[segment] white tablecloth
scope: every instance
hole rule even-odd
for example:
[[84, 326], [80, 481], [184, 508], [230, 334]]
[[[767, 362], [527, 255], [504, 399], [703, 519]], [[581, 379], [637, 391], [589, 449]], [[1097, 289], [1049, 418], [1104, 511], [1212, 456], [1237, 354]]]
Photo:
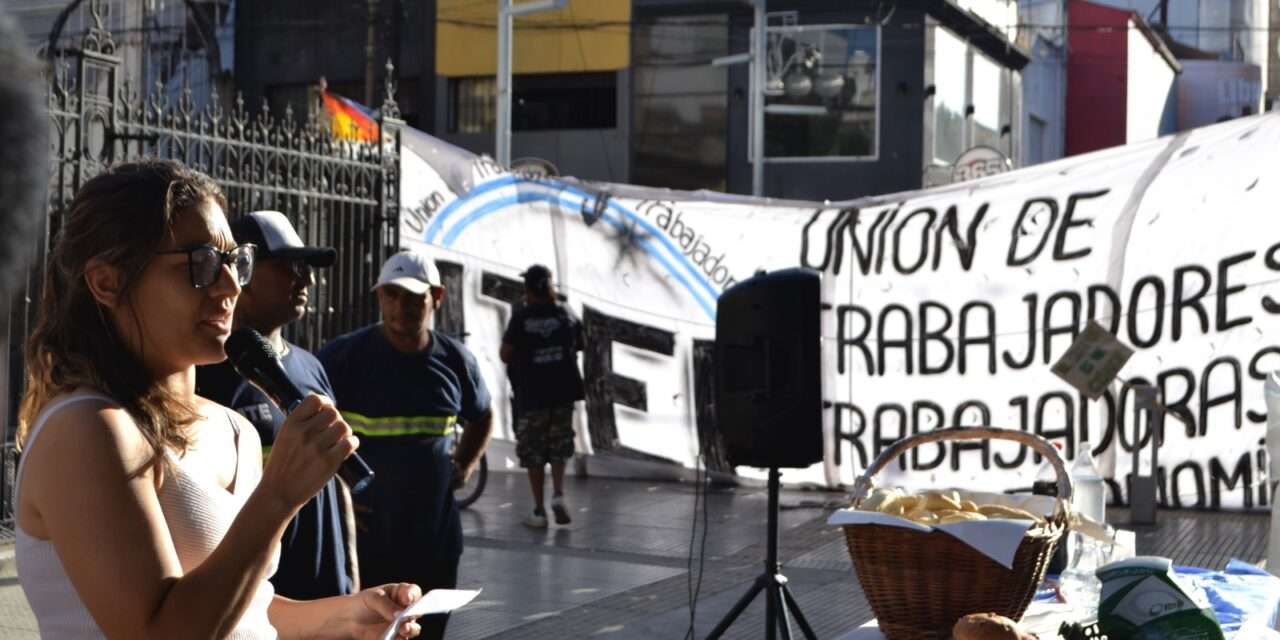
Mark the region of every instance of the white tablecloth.
[[[1057, 640], [1059, 628], [1062, 622], [1078, 621], [1082, 616], [1074, 614], [1070, 606], [1062, 603], [1044, 602], [1033, 602], [1029, 607], [1020, 624], [1026, 631], [1036, 634], [1042, 640]], [[1256, 616], [1251, 616], [1249, 622], [1230, 637], [1239, 640], [1280, 640], [1280, 632], [1270, 629], [1277, 623], [1277, 607], [1273, 605], [1269, 611], [1259, 611]], [[885, 636], [880, 632], [875, 620], [873, 620], [860, 627], [836, 636], [836, 640], [886, 640]]]
[[[1043, 602], [1033, 602], [1029, 607], [1020, 624], [1026, 631], [1037, 634], [1042, 640], [1052, 640], [1057, 638], [1057, 632], [1061, 622], [1078, 620], [1080, 616], [1072, 614], [1071, 608], [1067, 604]], [[858, 628], [851, 630], [836, 637], [836, 640], [885, 640], [885, 636], [880, 632], [875, 619]]]

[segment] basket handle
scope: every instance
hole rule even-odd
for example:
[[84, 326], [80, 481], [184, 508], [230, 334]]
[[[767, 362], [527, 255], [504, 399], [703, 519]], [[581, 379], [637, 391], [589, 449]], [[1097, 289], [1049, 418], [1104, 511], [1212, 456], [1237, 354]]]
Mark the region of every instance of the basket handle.
[[1011, 440], [1029, 447], [1047, 459], [1055, 470], [1057, 486], [1057, 502], [1056, 515], [1068, 519], [1068, 511], [1073, 490], [1073, 483], [1064, 461], [1055, 447], [1042, 437], [1025, 431], [984, 426], [980, 427], [956, 427], [923, 432], [899, 440], [880, 453], [868, 468], [856, 479], [853, 490], [854, 506], [858, 505], [869, 495], [874, 484], [873, 477], [906, 451], [928, 443], [955, 440], [973, 440], [992, 439]]

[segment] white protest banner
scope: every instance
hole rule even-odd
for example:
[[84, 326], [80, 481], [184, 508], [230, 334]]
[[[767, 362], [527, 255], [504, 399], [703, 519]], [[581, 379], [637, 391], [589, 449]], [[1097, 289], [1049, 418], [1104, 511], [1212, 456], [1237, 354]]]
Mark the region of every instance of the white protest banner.
[[[691, 468], [699, 451], [699, 434], [713, 434], [710, 375], [716, 301], [723, 290], [761, 270], [807, 266], [824, 273], [824, 376], [826, 457], [825, 463], [784, 476], [790, 482], [848, 485], [876, 454], [904, 435], [945, 427], [988, 425], [1031, 431], [1061, 443], [1068, 459], [1087, 441], [1121, 499], [1135, 438], [1132, 395], [1116, 387], [1092, 402], [1050, 371], [1091, 318], [1136, 351], [1119, 374], [1129, 381], [1154, 383], [1181, 421], [1169, 421], [1160, 455], [1160, 500], [1172, 507], [1251, 508], [1267, 505], [1263, 379], [1280, 361], [1280, 116], [1264, 115], [941, 188], [825, 205], [521, 177], [424, 136], [404, 148], [402, 244], [427, 248], [438, 260], [451, 291], [436, 328], [465, 335], [496, 398], [498, 438], [512, 438], [505, 373], [497, 355], [503, 329], [520, 291], [518, 274], [532, 263], [547, 264], [590, 335], [582, 363], [589, 394], [580, 418], [582, 446], [590, 455]], [[888, 482], [994, 490], [1029, 486], [1041, 462], [1014, 443], [957, 442], [916, 449], [884, 473]], [[715, 470], [734, 472], [714, 449], [707, 463]]]

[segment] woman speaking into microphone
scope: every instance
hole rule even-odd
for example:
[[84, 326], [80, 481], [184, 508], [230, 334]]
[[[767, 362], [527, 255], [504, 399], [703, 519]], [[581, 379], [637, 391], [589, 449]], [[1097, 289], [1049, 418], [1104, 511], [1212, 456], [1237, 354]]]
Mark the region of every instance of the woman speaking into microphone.
[[[278, 540], [294, 512], [323, 486], [359, 444], [328, 399], [311, 395], [288, 417], [263, 469], [257, 433], [239, 414], [194, 394], [194, 366], [222, 361], [237, 296], [253, 272], [254, 246], [234, 244], [224, 213], [225, 199], [212, 180], [175, 162], [151, 161], [119, 165], [87, 182], [75, 197], [47, 262], [39, 319], [27, 345], [27, 382], [17, 438], [23, 454], [16, 481], [17, 561], [19, 580], [45, 638], [377, 638], [421, 592], [415, 584], [388, 584], [350, 595], [311, 601], [293, 601], [275, 595], [267, 578], [275, 567]], [[401, 637], [417, 636], [419, 625], [408, 621], [397, 630]]]

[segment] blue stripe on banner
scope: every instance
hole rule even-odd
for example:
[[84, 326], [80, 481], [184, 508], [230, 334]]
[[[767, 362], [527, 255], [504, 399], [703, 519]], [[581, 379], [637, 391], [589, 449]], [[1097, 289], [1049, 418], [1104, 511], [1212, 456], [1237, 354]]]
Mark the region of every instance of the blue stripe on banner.
[[[717, 300], [719, 294], [705, 277], [672, 242], [663, 232], [643, 217], [611, 200], [608, 208], [626, 219], [633, 221], [667, 250], [673, 258], [681, 262], [685, 271], [706, 293], [711, 300]], [[517, 185], [518, 202], [545, 201], [560, 205], [571, 210], [571, 214], [580, 212], [583, 204], [594, 196], [583, 191], [566, 186], [552, 186], [534, 182], [525, 181]], [[451, 247], [463, 229], [479, 219], [495, 212], [488, 204], [470, 212], [446, 233], [442, 243], [446, 247]], [[552, 198], [539, 198], [532, 200], [525, 198], [526, 194], [540, 192], [520, 189], [524, 184], [553, 190], [562, 196], [558, 199]], [[579, 199], [574, 201], [563, 198], [563, 194], [571, 194]], [[615, 224], [615, 227], [625, 231], [623, 226]]]
[[[441, 243], [446, 248], [451, 247], [465, 229], [481, 219], [516, 204], [532, 202], [546, 202], [559, 205], [576, 213], [589, 194], [577, 190], [565, 188], [555, 195], [540, 191], [518, 191], [516, 195], [495, 199], [468, 213], [448, 230]], [[715, 319], [715, 307], [695, 287], [676, 266], [647, 240], [642, 240], [638, 245], [670, 273], [690, 294], [711, 319]], [[677, 251], [664, 236], [635, 213], [614, 204], [609, 209], [616, 209], [618, 214], [628, 217], [645, 226], [652, 237], [659, 238], [676, 259], [683, 262], [684, 270], [700, 276], [682, 252]], [[602, 219], [618, 229], [626, 231], [626, 224], [616, 215], [609, 215], [607, 210]], [[699, 277], [696, 282], [709, 292], [712, 302], [718, 297], [705, 281]], [[579, 198], [575, 203], [566, 196]]]
[[483, 184], [465, 194], [461, 195], [444, 207], [431, 221], [424, 233], [424, 238], [427, 243], [435, 243], [436, 237], [442, 230], [445, 220], [458, 210], [469, 204], [474, 199], [490, 191], [510, 185], [518, 179], [513, 176], [507, 176]]
[[[486, 193], [516, 184], [517, 195], [500, 198], [466, 213], [461, 220], [444, 234], [443, 246], [450, 247], [465, 229], [475, 222], [509, 206], [527, 202], [542, 201], [558, 205], [575, 213], [581, 211], [582, 202], [594, 196], [579, 189], [557, 184], [557, 186], [508, 176], [485, 183], [446, 205], [435, 217], [422, 235], [427, 243], [435, 243], [447, 220]], [[679, 271], [684, 271], [707, 295], [710, 301], [718, 300], [719, 294], [706, 277], [663, 232], [633, 210], [609, 200], [608, 211], [613, 211], [622, 218], [633, 221], [659, 242], [680, 265], [680, 270], [646, 242], [641, 242], [641, 247], [679, 281], [713, 320], [716, 315], [713, 307]], [[520, 189], [521, 184], [557, 190], [558, 197], [545, 193]], [[616, 228], [625, 230], [625, 223], [606, 215], [602, 217]], [[577, 201], [567, 200], [566, 195], [577, 197]]]
[[515, 196], [505, 196], [488, 202], [468, 212], [446, 232], [440, 244], [446, 247], [451, 247], [466, 228], [486, 217], [514, 204], [543, 201], [571, 206], [567, 203], [559, 203], [563, 196], [558, 197], [547, 194], [543, 192], [517, 189]]
[[[618, 212], [624, 217], [633, 221], [652, 237], [657, 239], [676, 259], [680, 261], [685, 270], [712, 300], [718, 300], [719, 292], [714, 288], [706, 277], [688, 258], [681, 249], [677, 248], [666, 234], [651, 223], [646, 219], [635, 212], [622, 206], [611, 200], [608, 208]], [[586, 194], [582, 194], [584, 198], [591, 197]]]

